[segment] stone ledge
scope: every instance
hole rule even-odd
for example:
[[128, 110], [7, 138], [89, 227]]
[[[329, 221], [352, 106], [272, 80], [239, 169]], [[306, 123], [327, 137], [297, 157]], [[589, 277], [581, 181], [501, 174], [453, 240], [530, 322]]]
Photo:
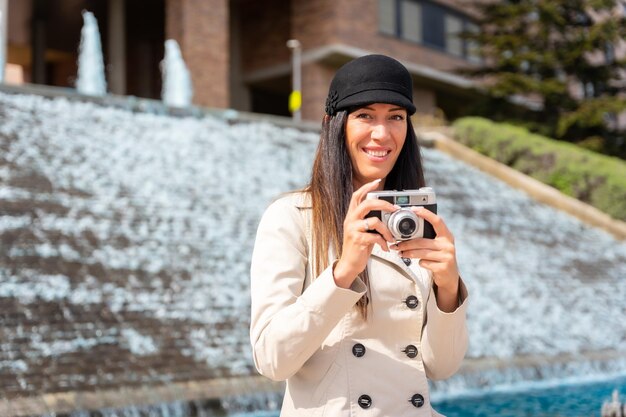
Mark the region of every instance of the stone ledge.
[[591, 362], [609, 362], [619, 360], [626, 360], [626, 352], [615, 350], [604, 350], [579, 353], [565, 353], [554, 356], [544, 355], [539, 354], [533, 355], [525, 355], [508, 358], [491, 357], [477, 358], [466, 358], [463, 362], [458, 374], [464, 375], [481, 372], [487, 370], [502, 370], [512, 368], [537, 367], [538, 366], [572, 363]]
[[107, 390], [48, 393], [36, 396], [0, 400], [0, 416], [15, 417], [60, 413], [68, 413], [79, 410], [96, 410], [104, 408], [121, 408], [136, 405], [146, 405], [182, 401], [205, 400], [217, 399], [227, 396], [234, 396], [248, 394], [252, 392], [284, 392], [284, 383], [272, 381], [262, 376], [251, 376], [180, 382], [155, 386], [127, 387]]
[[240, 111], [232, 109], [211, 108], [192, 105], [188, 107], [170, 107], [159, 100], [129, 96], [124, 96], [109, 94], [102, 96], [90, 96], [78, 93], [75, 89], [43, 85], [31, 84], [16, 85], [0, 84], [0, 93], [11, 94], [36, 95], [51, 99], [62, 98], [75, 102], [91, 103], [102, 106], [134, 112], [163, 115], [174, 117], [190, 117], [201, 118], [207, 116], [212, 116], [232, 122], [243, 123], [269, 123], [284, 128], [291, 128], [308, 132], [319, 132], [321, 128], [321, 122], [302, 121], [298, 122], [289, 117]]
[[525, 192], [537, 201], [554, 207], [576, 217], [587, 224], [603, 229], [618, 239], [626, 240], [626, 223], [613, 218], [592, 206], [562, 193], [556, 189], [475, 151], [449, 138], [451, 134], [449, 129], [444, 133], [437, 131], [419, 131], [420, 141], [426, 146], [432, 147], [448, 154], [455, 158], [467, 163], [503, 181], [509, 185]]

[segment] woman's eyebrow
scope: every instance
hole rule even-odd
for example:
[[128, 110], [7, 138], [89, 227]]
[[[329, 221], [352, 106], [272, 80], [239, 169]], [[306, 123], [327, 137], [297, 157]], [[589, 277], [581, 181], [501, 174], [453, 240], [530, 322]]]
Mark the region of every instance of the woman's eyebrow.
[[[367, 106], [365, 106], [357, 109], [356, 111], [361, 110], [365, 110], [363, 109], [374, 111], [375, 109], [371, 107]], [[396, 111], [401, 110], [405, 110], [405, 108], [403, 107], [396, 107], [388, 110], [388, 112]]]

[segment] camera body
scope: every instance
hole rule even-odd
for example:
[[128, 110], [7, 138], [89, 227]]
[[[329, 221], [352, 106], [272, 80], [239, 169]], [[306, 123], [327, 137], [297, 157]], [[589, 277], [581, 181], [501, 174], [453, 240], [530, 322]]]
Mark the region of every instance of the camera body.
[[416, 190], [392, 191], [380, 191], [368, 193], [366, 199], [379, 199], [384, 200], [401, 207], [400, 209], [392, 213], [378, 210], [372, 211], [365, 216], [368, 217], [377, 217], [387, 226], [394, 238], [400, 241], [418, 238], [426, 238], [433, 239], [436, 235], [433, 226], [422, 218], [416, 215], [409, 207], [421, 206], [436, 214], [437, 210], [436, 198], [435, 193], [431, 187], [423, 187]]

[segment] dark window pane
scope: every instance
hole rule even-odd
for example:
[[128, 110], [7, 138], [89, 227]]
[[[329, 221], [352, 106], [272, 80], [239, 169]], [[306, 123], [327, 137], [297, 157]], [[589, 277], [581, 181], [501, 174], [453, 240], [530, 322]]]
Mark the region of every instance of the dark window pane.
[[445, 13], [443, 9], [436, 5], [424, 2], [422, 5], [423, 27], [423, 39], [425, 44], [441, 48], [445, 48], [445, 38], [444, 21]]

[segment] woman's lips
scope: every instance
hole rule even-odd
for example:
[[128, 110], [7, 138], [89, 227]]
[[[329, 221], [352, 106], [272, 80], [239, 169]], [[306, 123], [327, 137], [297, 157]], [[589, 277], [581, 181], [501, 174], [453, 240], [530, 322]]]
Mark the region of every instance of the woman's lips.
[[378, 149], [366, 148], [362, 148], [363, 151], [371, 161], [381, 162], [385, 160], [386, 160], [391, 151], [390, 149]]

